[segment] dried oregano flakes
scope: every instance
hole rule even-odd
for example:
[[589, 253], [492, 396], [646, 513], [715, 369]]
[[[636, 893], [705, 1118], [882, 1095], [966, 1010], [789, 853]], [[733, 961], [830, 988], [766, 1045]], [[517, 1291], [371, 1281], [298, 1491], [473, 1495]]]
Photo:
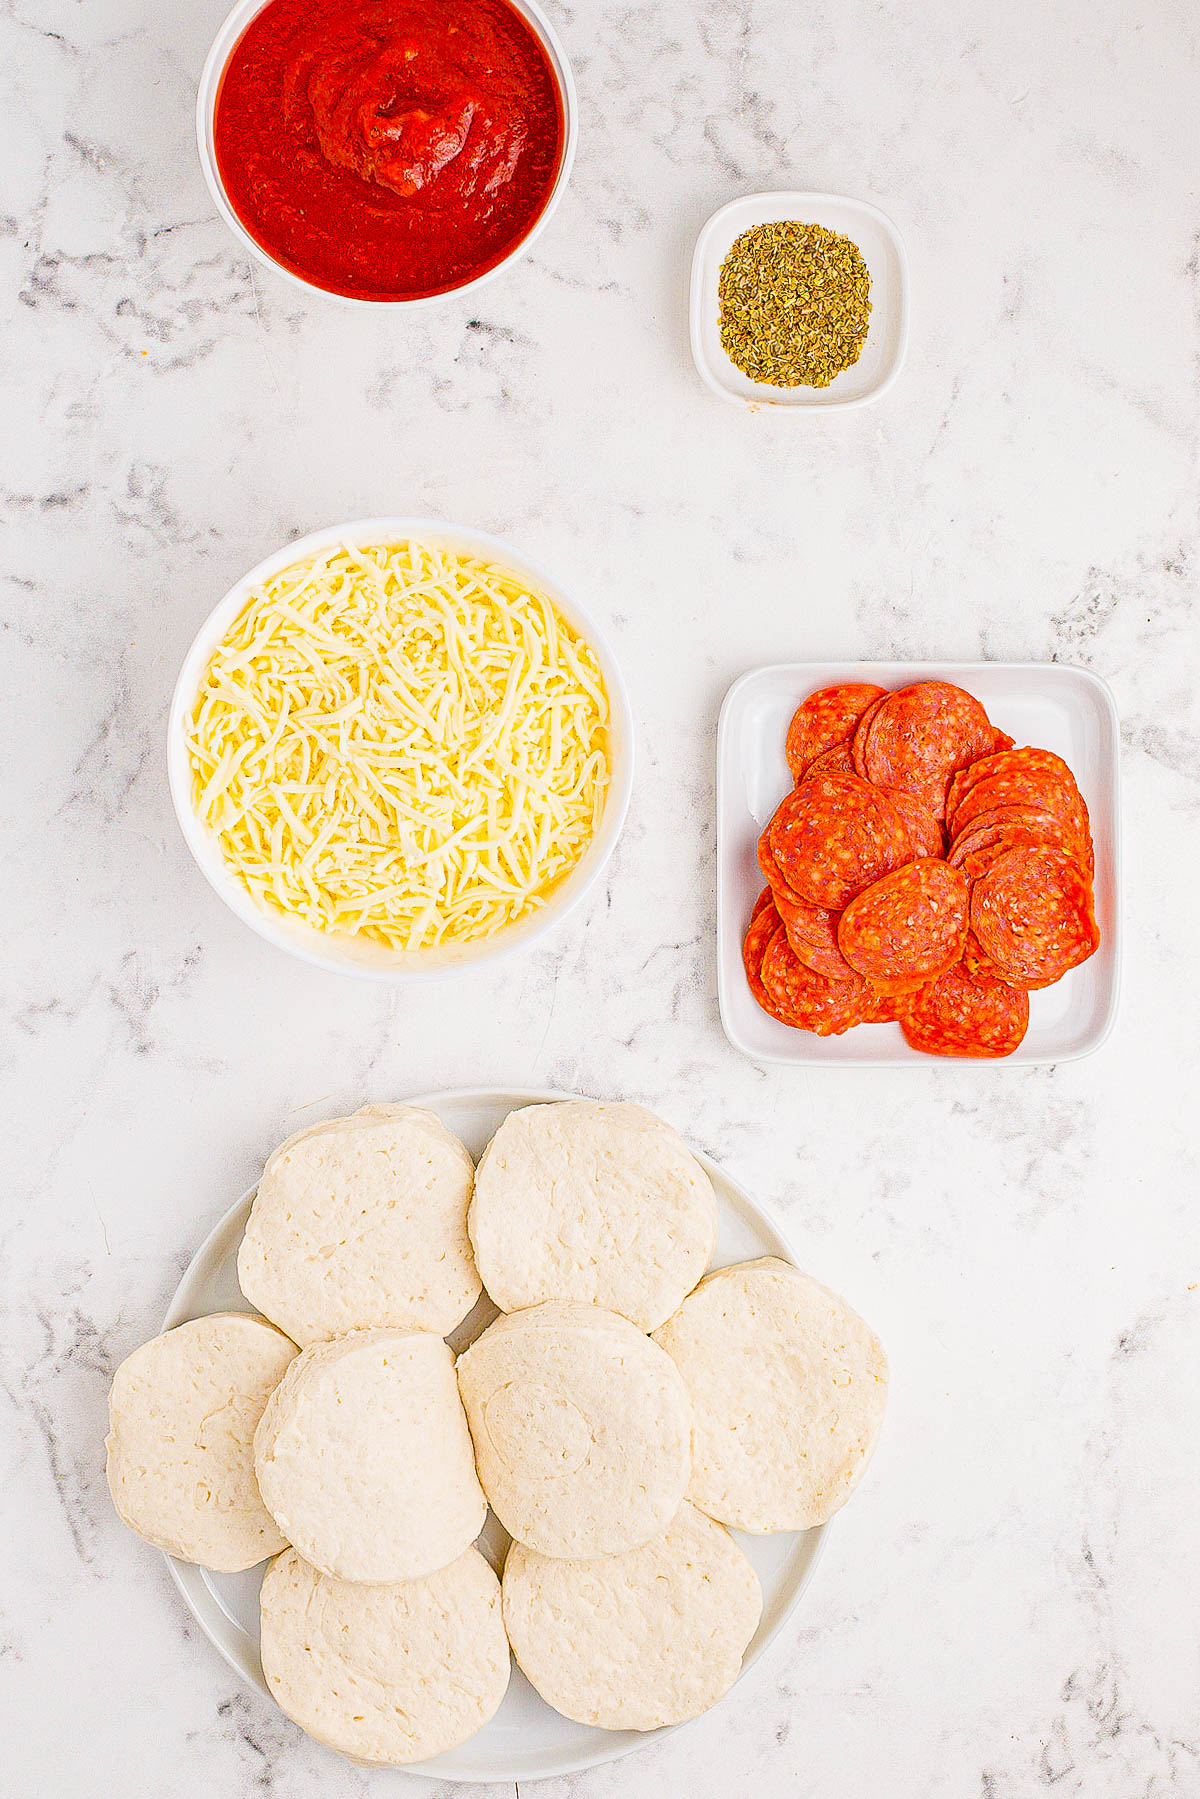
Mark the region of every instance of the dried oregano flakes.
[[821, 225], [788, 220], [764, 223], [743, 231], [734, 241], [721, 266], [718, 285], [720, 339], [728, 356], [751, 380], [781, 387], [801, 386], [824, 387], [859, 358], [870, 325], [870, 277], [863, 256], [854, 241]]

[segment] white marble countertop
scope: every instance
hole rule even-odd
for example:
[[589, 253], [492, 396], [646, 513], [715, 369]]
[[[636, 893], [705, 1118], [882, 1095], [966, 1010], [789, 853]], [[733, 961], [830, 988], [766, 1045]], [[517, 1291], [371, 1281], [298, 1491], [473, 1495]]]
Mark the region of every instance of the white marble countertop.
[[[408, 320], [310, 302], [246, 262], [212, 211], [192, 146], [193, 88], [223, 0], [6, 0], [0, 18], [3, 616], [5, 1013], [0, 1369], [0, 1690], [6, 1799], [297, 1799], [398, 1790], [319, 1751], [232, 1676], [184, 1614], [160, 1558], [117, 1525], [104, 1488], [101, 1444], [110, 1371], [156, 1324], [197, 1241], [298, 1121], [437, 1085], [546, 1084], [647, 1100], [782, 1212], [812, 1271], [846, 1293], [883, 1333], [894, 1368], [885, 1441], [784, 1640], [716, 1713], [624, 1763], [538, 1789], [544, 1798], [1021, 1799], [1038, 1791], [1126, 1799], [1200, 1793], [1196, 1376], [1200, 1347], [1200, 1212], [1195, 1199], [1197, 778], [1200, 711], [1194, 595], [1200, 546], [1200, 19], [1188, 0], [813, 5], [812, 0], [551, 4], [581, 88], [582, 144], [569, 194], [531, 258], [478, 296]], [[608, 627], [631, 681], [642, 752], [629, 829], [589, 914], [487, 981], [400, 994], [314, 972], [268, 948], [226, 913], [189, 862], [170, 813], [161, 750], [168, 692], [191, 633], [231, 580], [290, 535], [342, 518], [392, 512], [446, 516], [505, 535], [555, 570]], [[940, 1065], [901, 1071], [764, 1071], [722, 1039], [714, 998], [713, 755], [716, 709], [730, 679], [755, 662], [827, 655], [1077, 660], [1113, 683], [1123, 716], [1128, 919], [1124, 1000], [1116, 1037], [1090, 1061], [1048, 1069]], [[740, 414], [708, 395], [690, 365], [684, 316], [689, 246], [707, 213], [739, 192], [784, 184], [839, 191], [880, 203], [907, 237], [915, 298], [908, 370], [879, 407], [832, 418]]]

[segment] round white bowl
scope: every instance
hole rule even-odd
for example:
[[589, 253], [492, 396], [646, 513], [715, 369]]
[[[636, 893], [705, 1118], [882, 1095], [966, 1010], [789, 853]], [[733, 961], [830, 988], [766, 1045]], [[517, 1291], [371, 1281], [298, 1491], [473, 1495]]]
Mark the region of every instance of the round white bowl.
[[[378, 518], [331, 526], [291, 543], [257, 565], [226, 594], [199, 630], [184, 660], [172, 697], [167, 730], [167, 770], [172, 801], [185, 842], [208, 883], [235, 915], [267, 941], [321, 969], [396, 984], [440, 978], [489, 966], [538, 940], [561, 923], [598, 882], [619, 838], [630, 800], [634, 766], [633, 720], [627, 690], [613, 652], [594, 622], [546, 571], [497, 537], [466, 527], [415, 518]], [[581, 859], [544, 906], [485, 939], [444, 949], [398, 952], [364, 939], [334, 936], [263, 910], [230, 871], [216, 837], [193, 810], [186, 721], [211, 654], [256, 587], [295, 563], [345, 541], [364, 546], [413, 539], [501, 564], [547, 596], [592, 647], [603, 674], [610, 707], [610, 786], [599, 828]]]
[[552, 216], [568, 183], [574, 159], [578, 130], [578, 101], [570, 64], [553, 28], [535, 0], [507, 0], [532, 29], [542, 46], [558, 86], [563, 111], [564, 141], [559, 171], [547, 202], [527, 232], [501, 261], [473, 279], [431, 296], [373, 299], [337, 293], [296, 273], [275, 259], [246, 229], [227, 197], [216, 160], [214, 136], [215, 111], [222, 76], [233, 50], [253, 18], [261, 11], [268, 0], [238, 0], [216, 34], [202, 70], [197, 95], [196, 126], [199, 155], [206, 183], [218, 210], [246, 253], [300, 290], [347, 306], [377, 308], [418, 308], [438, 305], [470, 293], [499, 276], [529, 250]]

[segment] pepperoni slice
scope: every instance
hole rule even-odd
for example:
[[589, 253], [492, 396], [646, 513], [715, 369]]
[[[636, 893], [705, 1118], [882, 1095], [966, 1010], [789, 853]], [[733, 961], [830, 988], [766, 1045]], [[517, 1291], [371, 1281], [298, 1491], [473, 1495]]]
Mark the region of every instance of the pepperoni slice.
[[809, 696], [793, 715], [786, 738], [785, 755], [794, 780], [798, 781], [816, 759], [831, 748], [850, 739], [862, 714], [873, 701], [883, 696], [884, 690], [872, 684], [849, 683], [825, 688]]
[[858, 978], [841, 953], [836, 939], [840, 914], [827, 908], [814, 906], [791, 895], [779, 894], [776, 900], [779, 915], [784, 925], [789, 942], [798, 958], [816, 972], [832, 980], [854, 980]]
[[992, 960], [1000, 974], [1028, 989], [1049, 986], [1089, 957], [1099, 945], [1100, 933], [1094, 914], [1091, 881], [1072, 853], [1052, 846], [1010, 849], [998, 859], [973, 887], [969, 920], [984, 953]]
[[1031, 745], [1019, 749], [1007, 748], [984, 756], [957, 773], [952, 781], [947, 803], [947, 822], [953, 826], [959, 805], [979, 783], [996, 776], [1024, 775], [1030, 777], [1048, 776], [1070, 789], [1076, 787], [1075, 778], [1068, 764], [1055, 753]]
[[942, 858], [945, 852], [944, 836], [942, 826], [922, 802], [902, 789], [885, 787], [884, 791], [908, 827], [914, 856]]
[[807, 904], [792, 892], [772, 847], [769, 824], [758, 840], [757, 857], [761, 871], [774, 895], [799, 904]]
[[[1000, 806], [981, 813], [969, 820], [958, 843], [973, 839], [977, 850], [987, 844], [989, 833], [1007, 827], [1020, 829], [1023, 822], [1032, 834], [1050, 847], [1063, 848], [1071, 853], [1090, 878], [1094, 872], [1094, 852], [1090, 831], [1081, 836], [1077, 819], [1065, 817], [1063, 811], [1054, 811], [1038, 803], [1026, 805]], [[1052, 822], [1043, 822], [1048, 817]]]
[[788, 886], [802, 899], [838, 911], [858, 893], [885, 874], [911, 860], [910, 831], [886, 795], [856, 777], [826, 775], [805, 782], [783, 801], [768, 827], [769, 845]]
[[768, 1011], [773, 1011], [761, 978], [761, 966], [767, 945], [780, 926], [780, 921], [769, 889], [765, 889], [756, 902], [743, 944], [743, 958], [747, 981], [758, 1004]]
[[1068, 765], [1054, 753], [1034, 746], [1026, 746], [1018, 750], [1009, 745], [998, 747], [969, 766], [958, 771], [953, 779], [947, 805], [947, 818], [951, 819], [958, 803], [978, 781], [992, 774], [1010, 772], [1016, 768], [1025, 768], [1028, 772], [1040, 767], [1062, 774], [1071, 775]]
[[961, 867], [970, 882], [978, 879], [1009, 849], [1047, 845], [1079, 853], [1079, 845], [1064, 823], [1052, 814], [1030, 807], [1001, 808], [971, 822], [961, 837], [956, 839], [947, 857], [950, 866]]
[[[962, 958], [963, 965], [969, 973], [976, 975], [984, 975], [993, 980], [1004, 979], [995, 965], [982, 949], [977, 938], [973, 932], [968, 930]], [[1006, 985], [1015, 985], [1012, 981]]]
[[1029, 1000], [1026, 992], [1000, 981], [984, 971], [973, 971], [964, 963], [958, 963], [935, 981], [898, 1005], [899, 1017], [904, 1036], [913, 1049], [932, 1055], [995, 1058], [1010, 1055], [1019, 1047], [1029, 1025]]
[[868, 779], [865, 755], [865, 747], [874, 719], [888, 697], [887, 692], [881, 692], [878, 698], [870, 704], [858, 722], [851, 743], [851, 755], [854, 772], [862, 779]]
[[868, 990], [871, 996], [867, 1003], [870, 1009], [864, 1013], [863, 1023], [886, 1023], [897, 1022], [899, 1015], [899, 1008], [904, 1002], [903, 998], [885, 994], [873, 988], [868, 983]]
[[957, 803], [952, 825], [953, 836], [958, 837], [976, 820], [1011, 806], [1033, 807], [1054, 814], [1067, 827], [1082, 850], [1089, 851], [1091, 842], [1090, 822], [1086, 805], [1072, 777], [1064, 779], [1052, 771], [1013, 770], [992, 775], [979, 780]]
[[1090, 879], [1094, 873], [1094, 849], [1089, 829], [1081, 836], [1077, 819], [1035, 803], [1027, 805], [1000, 806], [979, 814], [967, 822], [957, 843], [975, 838], [977, 848], [986, 843], [988, 833], [997, 828], [1026, 824], [1039, 840], [1051, 846], [1070, 850]]
[[799, 896], [788, 886], [770, 844], [768, 831], [759, 838], [758, 859], [779, 917], [798, 958], [829, 979], [857, 979], [837, 947], [837, 924], [840, 913], [813, 904]]
[[850, 774], [855, 772], [849, 741], [845, 741], [824, 752], [811, 763], [802, 779], [806, 780], [820, 774]]
[[935, 980], [961, 958], [967, 932], [970, 889], [965, 876], [942, 861], [924, 858], [888, 874], [854, 899], [843, 912], [838, 930], [838, 944], [848, 964], [882, 992], [896, 994]]
[[774, 1015], [790, 1025], [811, 1031], [820, 1036], [839, 1035], [865, 1020], [872, 1014], [875, 1002], [863, 981], [830, 981], [800, 961], [788, 942], [785, 931], [780, 927], [771, 938], [763, 958], [761, 976]]
[[900, 787], [917, 797], [939, 821], [945, 818], [948, 786], [956, 772], [990, 753], [996, 735], [984, 708], [972, 695], [949, 683], [929, 680], [889, 694], [871, 723], [863, 751], [867, 777], [880, 787]]

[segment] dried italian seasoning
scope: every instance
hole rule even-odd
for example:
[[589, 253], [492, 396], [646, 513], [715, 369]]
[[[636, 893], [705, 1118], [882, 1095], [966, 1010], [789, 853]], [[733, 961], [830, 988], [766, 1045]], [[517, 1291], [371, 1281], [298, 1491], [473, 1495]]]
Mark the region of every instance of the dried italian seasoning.
[[723, 347], [736, 366], [752, 380], [778, 386], [827, 387], [837, 375], [857, 361], [869, 330], [870, 276], [859, 248], [848, 238], [820, 225], [788, 220], [764, 223], [747, 229], [736, 238], [721, 267], [719, 278], [720, 334]]

